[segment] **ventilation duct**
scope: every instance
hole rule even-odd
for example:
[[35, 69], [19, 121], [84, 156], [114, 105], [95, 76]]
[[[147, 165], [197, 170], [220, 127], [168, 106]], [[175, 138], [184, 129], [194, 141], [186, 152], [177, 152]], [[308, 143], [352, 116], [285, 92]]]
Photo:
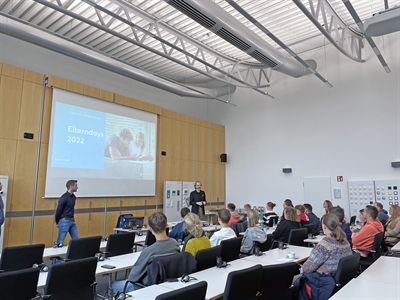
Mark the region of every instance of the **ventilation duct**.
[[22, 22], [0, 15], [0, 33], [11, 36], [16, 38], [65, 55], [96, 66], [149, 85], [153, 86], [180, 96], [188, 97], [201, 98], [220, 97], [235, 92], [236, 86], [232, 85], [228, 85], [213, 89], [194, 87], [185, 87], [148, 73], [142, 70], [133, 67], [122, 62], [65, 39], [46, 32]]
[[[211, 0], [163, 0], [189, 17], [236, 47], [274, 70], [297, 78], [311, 73], [310, 71], [291, 57], [285, 56], [275, 49], [267, 42], [220, 7]], [[317, 63], [313, 60], [307, 60], [306, 62], [315, 69]]]

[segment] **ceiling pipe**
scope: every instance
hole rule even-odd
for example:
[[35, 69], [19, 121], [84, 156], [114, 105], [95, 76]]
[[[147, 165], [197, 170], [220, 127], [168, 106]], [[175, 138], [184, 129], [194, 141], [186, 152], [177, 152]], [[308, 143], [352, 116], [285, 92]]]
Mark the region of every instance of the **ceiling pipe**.
[[[311, 71], [296, 61], [291, 57], [286, 56], [275, 49], [266, 41], [222, 8], [212, 0], [163, 0], [201, 25], [244, 52], [274, 70], [296, 78], [313, 73]], [[315, 71], [316, 62], [313, 60], [305, 60]]]
[[138, 81], [161, 89], [183, 97], [215, 99], [224, 103], [231, 103], [217, 98], [226, 95], [234, 93], [237, 88], [233, 85], [228, 85], [215, 89], [185, 86], [136, 68], [121, 61], [110, 57], [88, 48], [77, 43], [49, 33], [35, 27], [28, 23], [19, 20], [17, 21], [5, 14], [0, 12], [0, 33], [11, 36], [16, 38], [85, 62]]

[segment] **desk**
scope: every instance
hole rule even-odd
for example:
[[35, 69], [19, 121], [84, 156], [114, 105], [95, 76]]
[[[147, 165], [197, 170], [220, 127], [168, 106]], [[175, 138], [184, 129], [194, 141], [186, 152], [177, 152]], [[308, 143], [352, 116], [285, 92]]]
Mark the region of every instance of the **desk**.
[[399, 285], [392, 284], [388, 283], [378, 282], [371, 283], [371, 281], [362, 279], [358, 278], [353, 279], [334, 295], [330, 299], [334, 300], [365, 299], [388, 299], [400, 299], [400, 289]]
[[[95, 275], [96, 276], [107, 274], [129, 269], [134, 265], [138, 258], [141, 252], [134, 252], [136, 253], [131, 253], [123, 255], [112, 257], [102, 262], [98, 262]], [[47, 278], [48, 272], [41, 272], [39, 276], [38, 284], [37, 288], [39, 289], [44, 288]], [[117, 267], [113, 269], [107, 269], [100, 267], [107, 264]]]
[[133, 296], [126, 299], [137, 299], [146, 300], [155, 299], [158, 295], [163, 294], [167, 292], [171, 292], [173, 290], [172, 289], [165, 287], [161, 285], [154, 285], [147, 287], [146, 287], [126, 294]]
[[399, 242], [391, 248], [391, 251], [398, 252], [400, 252], [400, 242]]
[[[253, 256], [255, 255], [244, 257], [243, 260], [253, 261], [258, 263], [262, 265], [270, 265], [293, 261], [299, 263], [306, 260], [309, 256], [313, 248], [296, 246], [289, 245], [287, 249], [281, 250], [277, 248], [266, 252], [261, 256]], [[292, 260], [293, 259], [288, 259], [284, 261], [286, 259], [289, 252], [295, 252], [296, 258]]]
[[208, 226], [202, 227], [203, 231], [208, 232], [213, 232], [218, 231], [222, 228], [221, 227], [220, 225], [211, 225], [213, 226]]
[[[378, 282], [394, 284], [398, 285], [400, 291], [400, 259], [396, 257], [382, 256], [376, 261], [362, 273], [358, 277], [357, 279], [367, 280], [371, 282], [371, 281], [375, 282], [370, 285], [374, 285]], [[382, 291], [386, 294], [386, 290], [380, 290]], [[381, 294], [379, 292], [379, 297]]]
[[322, 239], [326, 236], [324, 235], [319, 235], [317, 236], [316, 236], [312, 239], [310, 239], [308, 238], [303, 241], [306, 243], [310, 243], [317, 244], [322, 241]]
[[[262, 229], [266, 232], [267, 236], [268, 234], [272, 234], [275, 230], [277, 228], [269, 227], [268, 228], [266, 227]], [[240, 232], [239, 234], [240, 236], [244, 236], [245, 232]]]

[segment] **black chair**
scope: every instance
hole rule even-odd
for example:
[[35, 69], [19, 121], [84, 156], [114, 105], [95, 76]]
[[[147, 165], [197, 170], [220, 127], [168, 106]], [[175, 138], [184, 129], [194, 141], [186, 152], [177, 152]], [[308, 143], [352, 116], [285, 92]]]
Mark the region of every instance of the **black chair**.
[[256, 295], [257, 295], [262, 277], [263, 269], [261, 265], [255, 265], [255, 266], [248, 268], [236, 271], [230, 272], [228, 276], [224, 291], [223, 300], [240, 300], [244, 299], [249, 300], [254, 299], [258, 299]]
[[46, 283], [44, 290], [44, 294], [50, 296], [50, 300], [66, 300], [68, 299], [93, 300], [94, 296], [94, 288], [96, 284], [95, 280], [95, 274], [98, 261], [96, 257], [89, 257], [91, 258], [78, 259], [64, 263], [52, 265], [49, 271]]
[[207, 285], [208, 285], [206, 281], [200, 281], [200, 282], [190, 285], [186, 287], [171, 291], [160, 295], [155, 298], [155, 300], [185, 300], [189, 299], [194, 300], [204, 300], [206, 296]]
[[43, 255], [45, 244], [36, 244], [34, 245], [29, 245], [10, 247], [3, 248], [1, 256], [0, 265], [0, 270], [6, 272], [30, 268], [35, 264], [39, 264], [43, 263]]
[[100, 245], [102, 237], [100, 236], [92, 236], [94, 237], [89, 237], [73, 239], [69, 241], [68, 249], [66, 255], [66, 261], [71, 260], [75, 260], [84, 258], [93, 257], [99, 252]]
[[240, 252], [241, 245], [243, 237], [239, 237], [237, 238], [233, 238], [221, 241], [221, 259], [226, 262], [229, 262], [238, 259]]
[[336, 286], [332, 294], [333, 295], [357, 275], [359, 266], [360, 258], [360, 253], [356, 253], [351, 255], [341, 258], [339, 262], [335, 277]]
[[201, 250], [196, 253], [196, 257], [195, 258], [197, 262], [197, 271], [201, 271], [206, 269], [211, 268], [216, 266], [216, 258], [220, 256], [221, 256], [221, 246], [220, 245], [206, 249]]
[[105, 252], [106, 252], [107, 257], [111, 257], [125, 254], [132, 253], [134, 244], [135, 236], [135, 232], [123, 232], [119, 234], [110, 234], [108, 238]]
[[[153, 233], [152, 233], [149, 229], [146, 234], [146, 238], [145, 240], [144, 247], [147, 247], [155, 243], [156, 241], [156, 239]], [[168, 228], [167, 226], [166, 231], [167, 236], [168, 236], [169, 230], [169, 226]]]
[[303, 228], [307, 228], [307, 232], [308, 234], [312, 234], [314, 233], [313, 226], [314, 228], [314, 224], [310, 224], [312, 223], [308, 224], [304, 224], [303, 227]]
[[356, 221], [356, 216], [351, 216], [350, 221], [350, 225], [354, 226]]
[[[124, 223], [125, 217], [133, 217], [133, 214], [123, 214], [119, 216], [117, 220], [116, 228], [122, 228]], [[121, 233], [124, 231], [118, 231], [115, 233]]]
[[36, 293], [38, 281], [40, 270], [39, 268], [29, 268], [15, 271], [3, 272], [0, 273], [0, 299], [32, 299], [36, 297]]
[[239, 237], [241, 232], [245, 232], [248, 226], [248, 224], [249, 223], [240, 221], [231, 225], [232, 230], [234, 231], [237, 237]]
[[290, 262], [288, 263], [280, 264], [263, 266], [263, 269], [261, 283], [259, 289], [261, 295], [259, 299], [292, 299], [292, 293], [291, 288], [293, 279], [299, 267], [295, 262]]
[[364, 271], [382, 255], [382, 242], [384, 234], [383, 232], [375, 235], [373, 244], [372, 249], [356, 248], [353, 249], [355, 250], [369, 252], [369, 255], [366, 257], [360, 257], [360, 267], [361, 271]]
[[299, 228], [297, 229], [292, 229], [289, 234], [288, 240], [288, 244], [290, 245], [299, 246], [306, 246], [306, 244], [304, 241], [308, 236], [308, 229], [306, 228]]

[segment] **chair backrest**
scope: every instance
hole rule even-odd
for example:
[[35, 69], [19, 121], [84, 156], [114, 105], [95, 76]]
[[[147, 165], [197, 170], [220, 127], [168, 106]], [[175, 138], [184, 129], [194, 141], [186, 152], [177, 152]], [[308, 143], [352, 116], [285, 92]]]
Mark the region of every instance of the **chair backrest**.
[[[123, 214], [119, 216], [117, 220], [116, 228], [122, 228], [123, 226], [125, 217], [133, 217], [133, 214]], [[120, 230], [119, 232], [121, 232]]]
[[31, 299], [35, 297], [37, 288], [38, 281], [40, 270], [39, 268], [30, 268], [28, 269], [19, 270], [15, 271], [3, 272], [0, 273], [0, 299]]
[[303, 228], [307, 228], [307, 232], [308, 234], [312, 234], [314, 231], [314, 224], [310, 223], [311, 224], [305, 224], [304, 223]]
[[216, 258], [221, 255], [221, 246], [220, 245], [206, 249], [201, 250], [196, 253], [196, 257], [195, 258], [197, 262], [197, 271], [199, 271], [214, 267], [216, 266]]
[[132, 253], [135, 237], [135, 232], [122, 232], [124, 233], [116, 234], [111, 234], [109, 235], [106, 247], [106, 256], [109, 257]]
[[191, 274], [196, 272], [196, 267], [197, 263], [193, 256], [188, 252], [181, 252], [177, 253], [157, 256], [150, 262], [147, 268], [147, 285], [149, 286], [154, 284], [158, 284], [164, 282], [168, 279], [180, 277], [185, 274]]
[[247, 299], [245, 300], [257, 299], [256, 295], [259, 289], [263, 271], [262, 265], [255, 265], [255, 266], [248, 268], [236, 271], [230, 272], [228, 276], [224, 291], [223, 300], [232, 300]]
[[305, 238], [306, 240], [308, 236], [308, 229], [306, 228], [299, 228], [297, 229], [293, 229], [291, 230], [289, 235], [288, 242], [289, 245], [302, 246], [306, 246], [306, 244], [304, 242]]
[[271, 216], [268, 221], [268, 222], [267, 226], [269, 227], [273, 227], [274, 223], [275, 220], [275, 225], [278, 224], [279, 218], [278, 216]]
[[255, 242], [258, 243], [259, 249], [262, 253], [263, 252], [270, 250], [273, 240], [272, 234], [268, 234], [267, 236], [267, 240], [263, 243]]
[[[156, 241], [156, 239], [153, 233], [149, 230], [147, 231], [146, 232], [146, 236], [144, 245], [147, 247], [155, 243]], [[168, 228], [167, 226], [166, 231], [167, 236], [168, 236], [169, 230], [169, 226]]]
[[226, 262], [229, 262], [235, 260], [236, 258], [237, 260], [239, 255], [243, 237], [236, 237], [238, 238], [233, 238], [221, 241], [220, 246], [221, 244], [221, 259]]
[[168, 292], [160, 295], [155, 298], [155, 300], [185, 300], [189, 299], [194, 300], [204, 300], [206, 296], [207, 285], [208, 285], [206, 281], [200, 281], [200, 282], [193, 284], [189, 285], [189, 286]]
[[235, 233], [237, 237], [239, 237], [241, 232], [245, 232], [248, 226], [248, 223], [246, 222], [238, 221], [240, 222], [233, 223], [231, 226], [232, 229]]
[[49, 270], [46, 283], [44, 290], [44, 295], [51, 295], [52, 300], [76, 299], [85, 300], [93, 300], [93, 288], [97, 263], [97, 257], [91, 257], [89, 258], [79, 259], [59, 264], [52, 265]]
[[350, 221], [350, 225], [355, 225], [356, 220], [356, 216], [354, 215], [355, 216], [351, 216]]
[[3, 248], [1, 256], [0, 265], [0, 270], [3, 270], [5, 272], [19, 270], [23, 269], [30, 268], [35, 264], [41, 264], [43, 261], [44, 244], [37, 244], [33, 245], [29, 245], [10, 247]]
[[298, 265], [292, 261], [288, 263], [271, 265], [263, 266], [263, 269], [261, 283], [259, 289], [260, 293], [262, 294], [260, 299], [291, 299], [291, 293], [290, 288], [292, 284], [293, 279], [298, 269]]
[[358, 271], [360, 258], [360, 254], [358, 253], [354, 253], [354, 254], [341, 258], [339, 262], [337, 270], [335, 276], [336, 287], [333, 293], [335, 293], [352, 279], [355, 277]]
[[374, 238], [374, 242], [372, 247], [373, 248], [371, 249], [376, 251], [372, 253], [372, 257], [374, 261], [378, 259], [382, 254], [382, 242], [384, 235], [384, 233], [382, 232], [377, 234], [376, 234]]
[[68, 249], [66, 255], [66, 259], [69, 260], [73, 260], [91, 257], [94, 257], [96, 253], [99, 253], [99, 250], [102, 237], [100, 236], [94, 236], [92, 237], [86, 237], [82, 238], [72, 239], [69, 242]]

